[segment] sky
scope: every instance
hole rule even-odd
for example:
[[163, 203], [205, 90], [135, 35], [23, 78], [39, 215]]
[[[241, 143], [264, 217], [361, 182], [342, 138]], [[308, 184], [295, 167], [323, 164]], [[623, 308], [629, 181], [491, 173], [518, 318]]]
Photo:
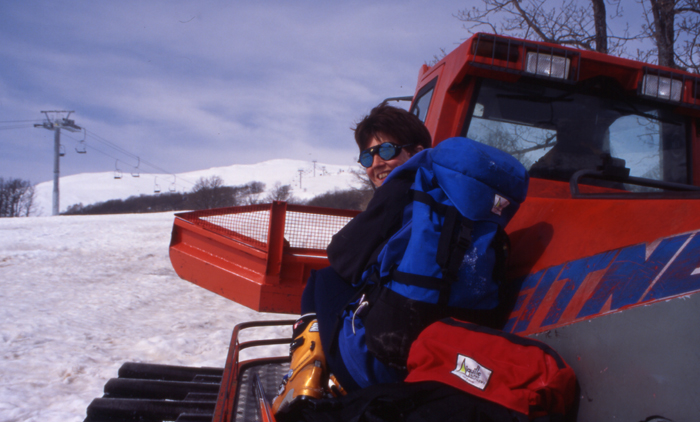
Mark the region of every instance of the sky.
[[[0, 177], [25, 179], [35, 183], [53, 180], [54, 131], [33, 127], [45, 120], [44, 110], [73, 110], [70, 118], [87, 131], [74, 133], [61, 130], [61, 143], [66, 154], [60, 160], [60, 176], [89, 172], [176, 173], [283, 158], [353, 166], [358, 156], [350, 128], [385, 97], [413, 95], [419, 68], [443, 49], [449, 52], [470, 35], [453, 15], [477, 0], [450, 0], [438, 2], [423, 0], [351, 1], [126, 1], [114, 2], [66, 1], [30, 1], [0, 3]], [[53, 119], [67, 116], [59, 113], [48, 115]]]

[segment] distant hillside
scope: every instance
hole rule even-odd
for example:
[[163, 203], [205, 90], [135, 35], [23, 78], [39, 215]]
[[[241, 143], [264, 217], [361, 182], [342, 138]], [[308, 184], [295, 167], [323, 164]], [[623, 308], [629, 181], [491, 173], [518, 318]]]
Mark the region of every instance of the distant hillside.
[[[251, 165], [234, 165], [173, 175], [117, 173], [113, 172], [87, 173], [63, 177], [60, 180], [60, 211], [65, 212], [69, 207], [79, 204], [86, 206], [101, 202], [118, 199], [124, 200], [130, 197], [160, 193], [189, 193], [198, 179], [220, 176], [228, 186], [238, 186], [258, 181], [265, 184], [266, 190], [261, 196], [269, 195], [277, 184], [292, 186], [292, 196], [305, 202], [324, 193], [362, 187], [362, 183], [355, 173], [360, 167], [331, 165], [297, 160], [277, 159]], [[53, 181], [38, 183], [36, 190], [36, 211], [34, 215], [46, 216], [51, 214]]]

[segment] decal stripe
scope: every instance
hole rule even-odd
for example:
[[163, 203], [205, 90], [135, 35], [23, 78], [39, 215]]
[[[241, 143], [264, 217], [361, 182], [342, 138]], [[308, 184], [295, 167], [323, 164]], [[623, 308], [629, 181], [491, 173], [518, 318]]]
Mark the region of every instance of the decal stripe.
[[532, 319], [541, 304], [552, 284], [556, 280], [564, 265], [564, 264], [548, 268], [537, 285], [536, 291], [532, 294], [522, 310], [518, 321], [515, 328], [515, 332], [520, 332], [526, 330], [529, 326]]
[[[642, 295], [641, 297], [644, 299], [656, 284], [657, 282], [670, 266], [674, 262], [678, 256], [685, 248], [690, 242], [697, 233], [693, 233], [683, 244], [659, 273], [652, 282]], [[690, 274], [693, 275], [694, 272]]]
[[599, 270], [606, 270], [617, 255], [617, 250], [596, 255], [587, 260], [578, 260], [567, 264], [559, 277], [567, 280], [564, 288], [558, 296], [554, 305], [548, 311], [547, 316], [543, 322], [543, 326], [555, 324], [561, 319], [565, 321], [572, 321], [581, 309], [599, 282], [605, 272]]
[[621, 249], [618, 255], [608, 269], [591, 296], [586, 302], [577, 318], [586, 318], [603, 312], [603, 307], [612, 296], [610, 310], [616, 310], [639, 302], [645, 290], [660, 271], [671, 259], [690, 235], [682, 235], [664, 239], [654, 251], [647, 261], [645, 257], [646, 244], [638, 244]]
[[643, 301], [654, 300], [660, 300], [671, 297], [686, 294], [700, 290], [700, 275], [692, 275], [693, 270], [698, 267], [700, 260], [700, 235], [694, 237], [680, 253], [672, 264], [662, 276], [658, 280], [655, 285], [643, 299]]
[[633, 306], [700, 291], [700, 230], [662, 238], [650, 243], [637, 244], [579, 259], [537, 271], [518, 280], [521, 286], [516, 305], [510, 315], [504, 330], [512, 333], [530, 334], [591, 318]]
[[560, 278], [556, 280], [548, 290], [542, 302], [538, 307], [529, 325], [529, 326], [534, 328], [541, 327], [545, 318], [552, 309], [556, 299], [559, 295], [568, 280]]

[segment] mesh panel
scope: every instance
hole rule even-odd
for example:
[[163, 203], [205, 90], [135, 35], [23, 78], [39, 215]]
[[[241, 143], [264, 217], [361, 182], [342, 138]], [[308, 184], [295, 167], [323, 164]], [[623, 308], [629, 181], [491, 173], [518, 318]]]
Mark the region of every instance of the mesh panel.
[[215, 229], [222, 234], [231, 235], [230, 231], [241, 236], [234, 237], [256, 246], [263, 247], [267, 244], [268, 238], [268, 227], [270, 215], [270, 210], [264, 210], [260, 211], [252, 210], [247, 212], [206, 216], [199, 217], [200, 219], [209, 223], [217, 228], [224, 228], [225, 232]]
[[325, 250], [329, 244], [333, 235], [345, 226], [350, 221], [352, 217], [333, 215], [327, 215], [289, 211], [286, 213], [285, 232], [285, 238], [289, 241], [291, 248], [314, 249]]
[[[257, 205], [206, 210], [178, 214], [177, 216], [193, 223], [208, 230], [261, 249], [266, 249], [268, 241], [268, 232], [271, 204]], [[286, 214], [284, 237], [291, 248], [296, 249], [325, 251], [333, 236], [358, 213], [353, 211], [328, 209], [295, 205], [289, 205]]]

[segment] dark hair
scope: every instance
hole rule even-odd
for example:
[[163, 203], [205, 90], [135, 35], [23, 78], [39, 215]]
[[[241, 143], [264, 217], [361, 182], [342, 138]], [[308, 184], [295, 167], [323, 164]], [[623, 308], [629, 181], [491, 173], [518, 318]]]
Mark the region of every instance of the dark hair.
[[386, 100], [372, 109], [369, 114], [362, 119], [356, 126], [354, 130], [356, 143], [361, 151], [367, 148], [372, 138], [380, 134], [390, 138], [390, 140], [400, 145], [413, 144], [415, 145], [409, 149], [412, 153], [418, 145], [429, 149], [432, 145], [431, 135], [421, 120], [413, 114], [403, 109], [387, 105]]

